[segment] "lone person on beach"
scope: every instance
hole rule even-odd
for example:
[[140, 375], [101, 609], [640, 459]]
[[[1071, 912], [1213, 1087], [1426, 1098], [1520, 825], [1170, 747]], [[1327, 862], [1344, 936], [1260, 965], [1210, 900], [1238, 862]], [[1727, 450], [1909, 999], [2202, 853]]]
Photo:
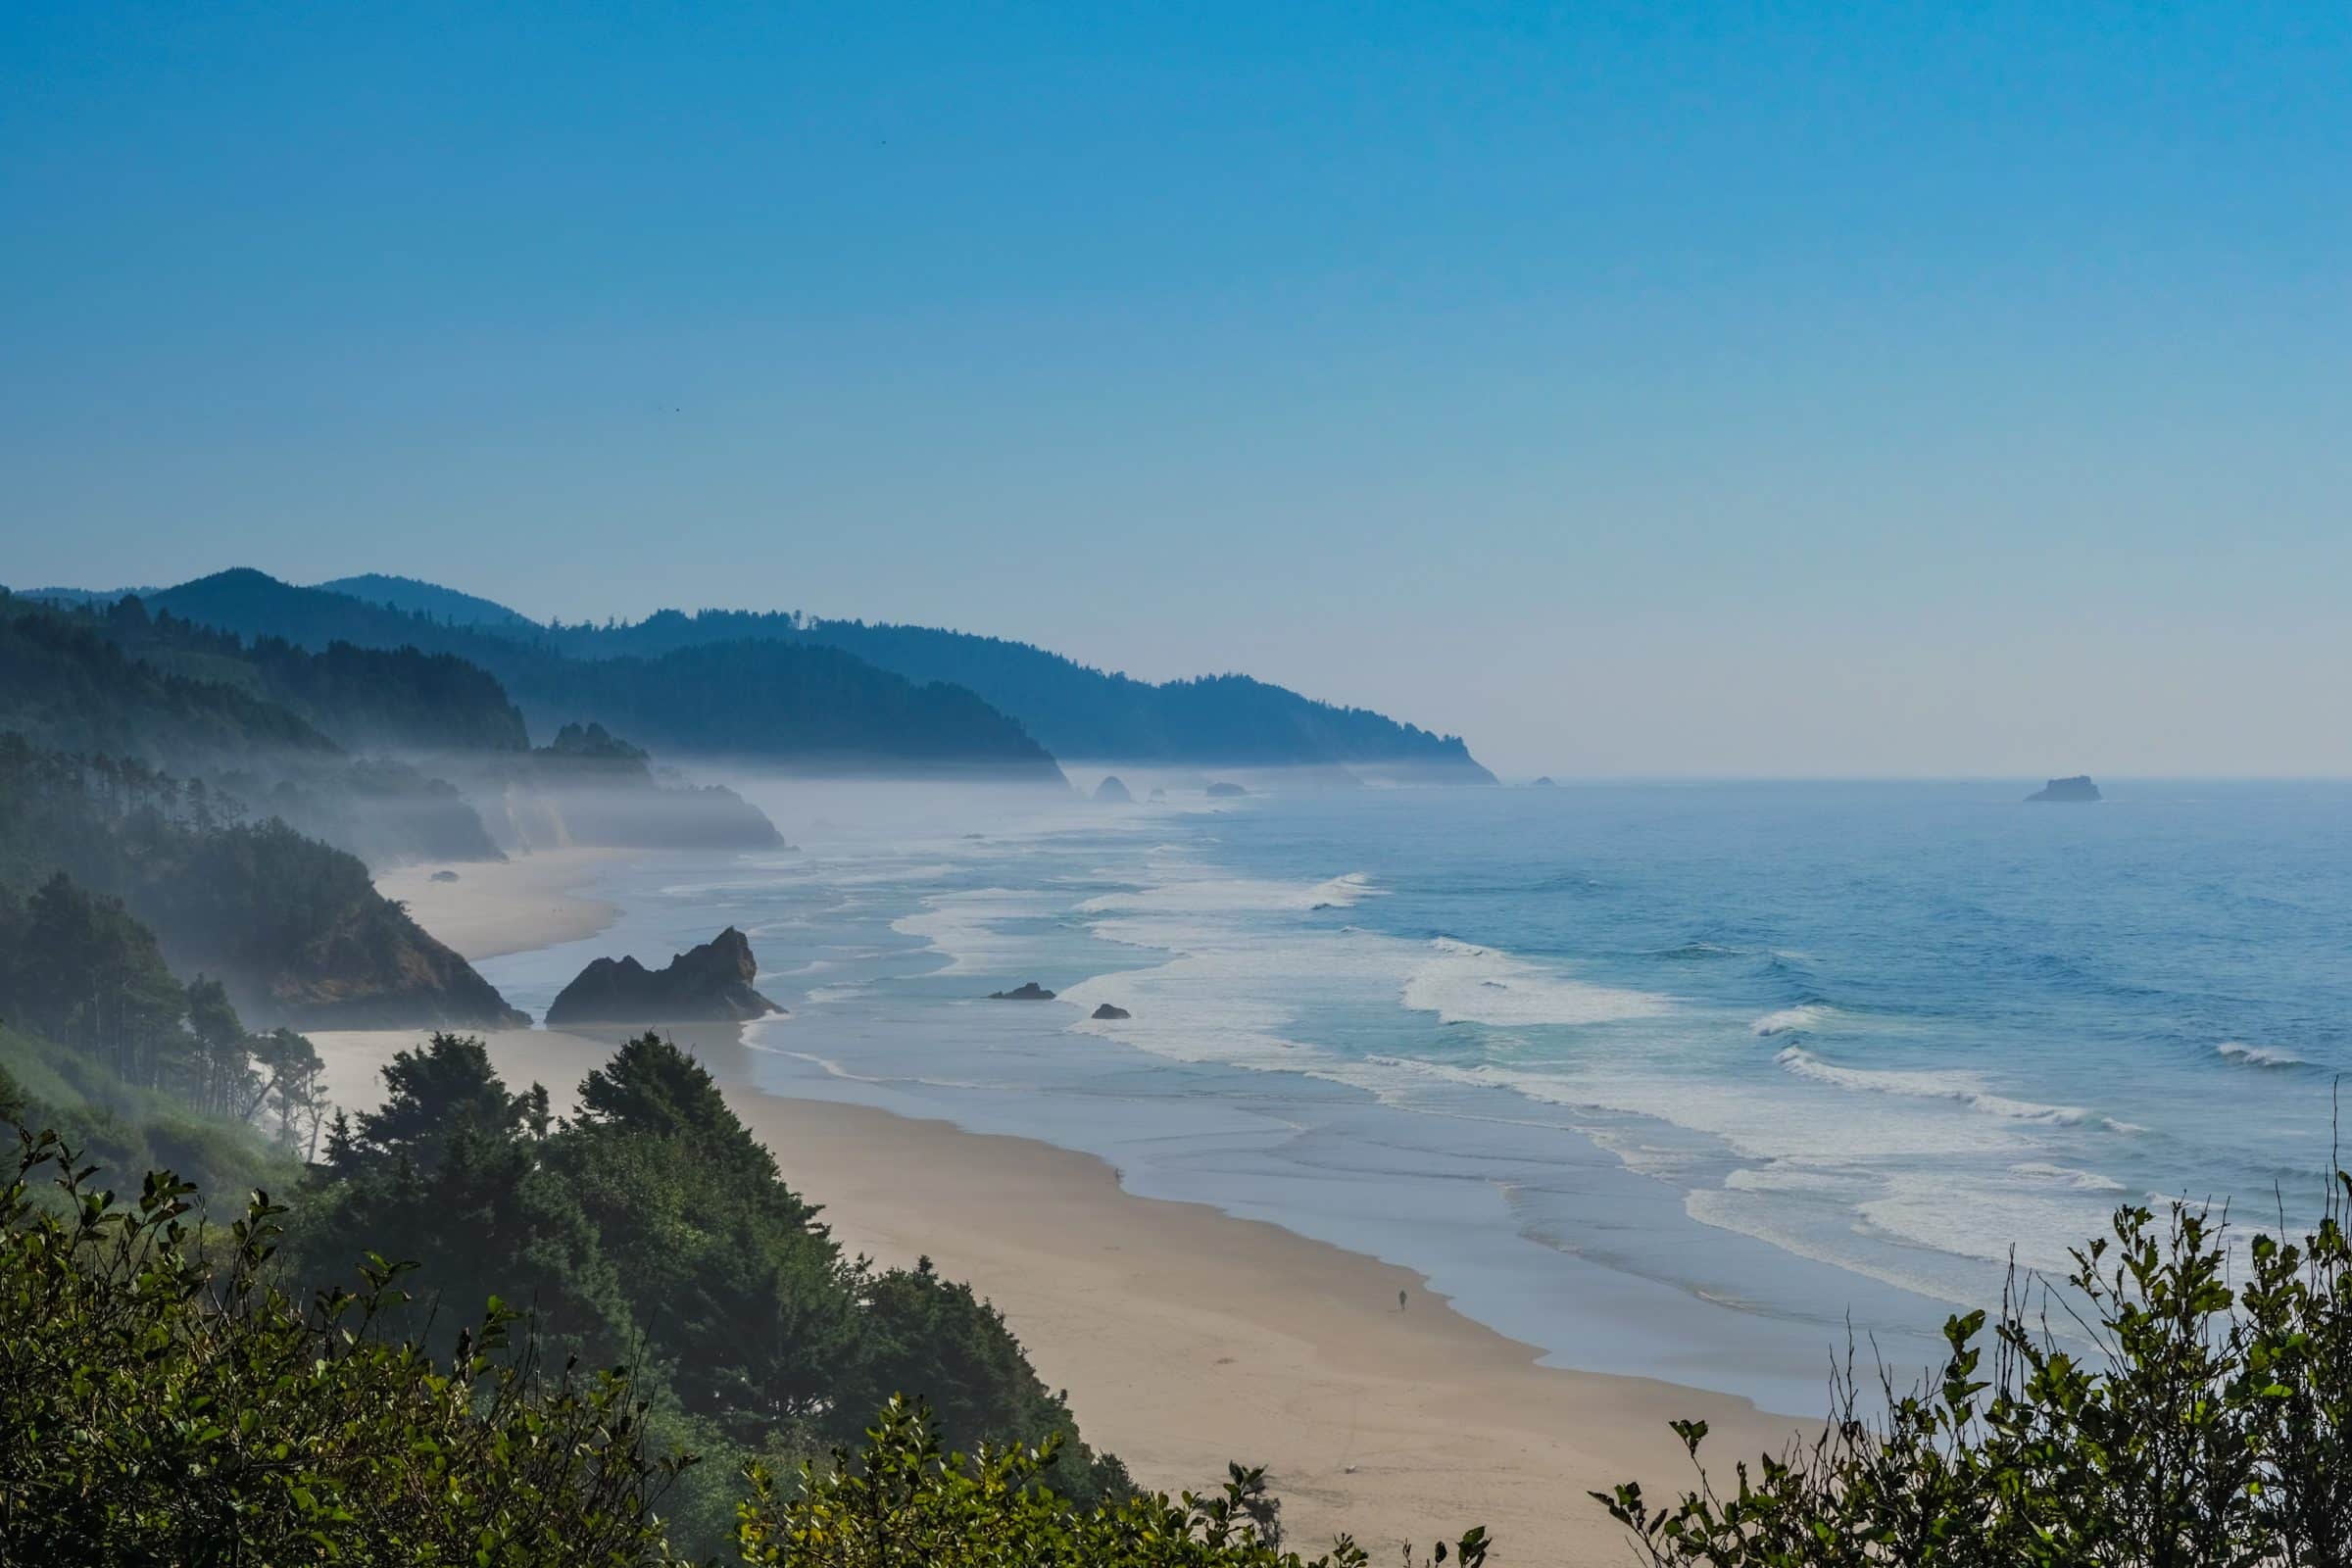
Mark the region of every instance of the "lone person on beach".
[[1398, 1308], [1401, 1313], [1406, 1310], [1407, 1302], [1407, 1292], [1401, 1288], [1398, 1293]]

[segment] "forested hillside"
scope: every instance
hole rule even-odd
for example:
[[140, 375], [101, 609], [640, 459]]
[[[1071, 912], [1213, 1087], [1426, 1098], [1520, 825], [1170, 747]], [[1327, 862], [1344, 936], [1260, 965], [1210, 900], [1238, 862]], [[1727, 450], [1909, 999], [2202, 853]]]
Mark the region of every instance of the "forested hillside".
[[360, 647], [454, 654], [492, 674], [543, 733], [570, 723], [596, 721], [666, 756], [739, 756], [814, 770], [975, 774], [1059, 784], [1053, 759], [1014, 722], [963, 687], [910, 682], [837, 649], [767, 640], [698, 645], [652, 657], [585, 660], [568, 657], [546, 637], [517, 638], [320, 590], [297, 587], [240, 568], [151, 595], [150, 607], [248, 638], [276, 637], [315, 651], [342, 641]]
[[34, 747], [20, 735], [0, 732], [0, 888], [29, 889], [62, 870], [80, 886], [118, 899], [152, 931], [173, 972], [218, 976], [242, 1011], [270, 1023], [353, 1027], [436, 1021], [486, 1026], [527, 1022], [465, 962], [375, 891], [366, 866], [353, 856], [303, 836], [280, 820], [245, 821], [200, 781], [181, 780], [133, 760], [73, 756]]
[[662, 612], [630, 625], [538, 625], [501, 605], [409, 579], [359, 578], [326, 585], [383, 605], [422, 612], [549, 648], [577, 660], [650, 659], [714, 643], [778, 641], [835, 647], [918, 684], [937, 682], [965, 687], [1016, 720], [1047, 749], [1062, 759], [1265, 766], [1344, 763], [1437, 782], [1493, 782], [1458, 737], [1438, 735], [1370, 710], [1333, 706], [1238, 673], [1152, 684], [1090, 667], [1027, 643], [927, 627], [731, 611]]

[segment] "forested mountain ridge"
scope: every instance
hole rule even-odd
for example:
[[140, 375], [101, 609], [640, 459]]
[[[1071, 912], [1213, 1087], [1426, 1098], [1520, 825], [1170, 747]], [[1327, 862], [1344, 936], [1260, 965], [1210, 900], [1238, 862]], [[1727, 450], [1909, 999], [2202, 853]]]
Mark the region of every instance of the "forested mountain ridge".
[[494, 859], [500, 857], [479, 816], [453, 787], [400, 760], [350, 758], [337, 743], [406, 743], [411, 749], [442, 751], [478, 742], [500, 757], [520, 744], [521, 721], [492, 679], [455, 661], [339, 647], [316, 656], [275, 641], [248, 650], [235, 638], [167, 615], [150, 616], [136, 598], [98, 611], [40, 604], [0, 594], [0, 728], [56, 751], [139, 760], [217, 787], [226, 816], [276, 814], [300, 830], [381, 864], [422, 858]]
[[1027, 643], [951, 630], [879, 622], [813, 618], [790, 612], [662, 611], [630, 625], [536, 624], [501, 605], [422, 584], [411, 584], [403, 597], [382, 600], [400, 608], [435, 604], [421, 589], [475, 605], [474, 623], [501, 636], [528, 640], [576, 659], [651, 658], [720, 642], [783, 642], [835, 647], [916, 683], [937, 682], [965, 687], [1018, 722], [1057, 758], [1215, 765], [1275, 766], [1338, 763], [1398, 770], [1446, 782], [1494, 782], [1459, 737], [1436, 734], [1371, 710], [1323, 703], [1250, 676], [1231, 673], [1153, 683], [1095, 668]]
[[317, 583], [316, 588], [428, 617], [447, 624], [463, 626], [490, 626], [509, 625], [528, 630], [536, 626], [527, 616], [490, 600], [417, 579], [393, 574], [368, 573]]
[[241, 760], [264, 754], [334, 755], [338, 746], [309, 722], [242, 683], [233, 684], [161, 669], [126, 653], [105, 635], [97, 615], [61, 612], [0, 595], [0, 728], [17, 730], [60, 749], [174, 760]]
[[959, 685], [911, 682], [837, 648], [775, 640], [710, 641], [645, 657], [570, 658], [540, 630], [527, 638], [445, 621], [325, 590], [297, 587], [241, 567], [158, 592], [147, 599], [149, 607], [245, 637], [276, 637], [315, 651], [342, 641], [359, 647], [453, 654], [494, 675], [533, 722], [551, 731], [565, 723], [596, 721], [664, 755], [740, 756], [809, 770], [965, 773], [1061, 783], [1052, 757], [1015, 722]]

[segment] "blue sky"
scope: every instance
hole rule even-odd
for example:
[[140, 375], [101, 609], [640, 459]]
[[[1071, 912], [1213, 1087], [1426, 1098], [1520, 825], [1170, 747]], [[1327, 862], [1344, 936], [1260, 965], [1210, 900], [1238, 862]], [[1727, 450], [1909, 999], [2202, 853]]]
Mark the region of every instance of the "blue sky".
[[0, 582], [171, 580], [240, 563], [303, 580], [372, 568], [428, 576], [570, 618], [712, 603], [916, 620], [1020, 636], [1149, 677], [1236, 667], [1466, 735], [1504, 771], [1607, 774], [2352, 773], [2352, 10], [2320, 6], [636, 7], [8, 7], [0, 27]]

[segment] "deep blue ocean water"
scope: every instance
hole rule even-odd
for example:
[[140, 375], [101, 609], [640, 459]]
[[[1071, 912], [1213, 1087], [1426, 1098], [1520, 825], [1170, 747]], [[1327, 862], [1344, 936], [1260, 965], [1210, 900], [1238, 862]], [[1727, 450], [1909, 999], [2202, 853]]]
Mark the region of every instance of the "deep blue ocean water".
[[[607, 888], [627, 913], [604, 938], [483, 966], [519, 1004], [538, 1009], [594, 951], [661, 957], [733, 920], [753, 935], [766, 990], [793, 1012], [755, 1029], [736, 1072], [778, 1092], [860, 1101], [1099, 1152], [1140, 1193], [1210, 1202], [1420, 1269], [1464, 1309], [1567, 1363], [1726, 1388], [1805, 1413], [1851, 1326], [1899, 1366], [1925, 1364], [1945, 1312], [1997, 1298], [2009, 1261], [2050, 1271], [2120, 1203], [2209, 1197], [2291, 1225], [2315, 1212], [2331, 1147], [2334, 1076], [2352, 1066], [2352, 786], [2115, 783], [2100, 806], [2025, 806], [2026, 782], [1268, 792], [1222, 803], [1178, 786], [1168, 804], [1126, 807], [906, 788], [752, 785], [801, 850], [786, 856], [629, 866]], [[1034, 978], [1061, 994], [1054, 1004], [986, 1003], [984, 994]]]

